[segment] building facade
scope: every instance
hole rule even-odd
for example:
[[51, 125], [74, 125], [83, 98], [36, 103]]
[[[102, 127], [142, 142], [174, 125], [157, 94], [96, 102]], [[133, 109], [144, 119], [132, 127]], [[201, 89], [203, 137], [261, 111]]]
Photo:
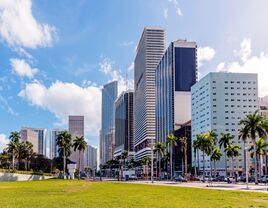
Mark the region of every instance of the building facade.
[[102, 147], [101, 164], [103, 164], [107, 161], [113, 158], [113, 151], [111, 155], [110, 152], [114, 150], [114, 142], [115, 116], [115, 101], [117, 97], [118, 93], [118, 83], [116, 80], [105, 85], [104, 86], [102, 90], [102, 119], [101, 123]]
[[50, 133], [50, 143], [49, 143], [50, 145], [49, 158], [52, 159], [56, 157], [59, 157], [57, 142], [56, 139], [57, 141], [57, 137], [60, 132], [65, 131], [64, 129], [52, 129]]
[[85, 168], [87, 167], [91, 169], [92, 170], [96, 170], [97, 168], [97, 148], [94, 147], [90, 145], [87, 145], [84, 156]]
[[[72, 115], [70, 115], [69, 118], [69, 133], [70, 133], [72, 137], [72, 141], [77, 137], [85, 136], [84, 135], [84, 116]], [[84, 167], [84, 157], [82, 152], [80, 156], [79, 153], [79, 151], [74, 151], [73, 147], [72, 149], [70, 159], [72, 161], [78, 164], [79, 162], [79, 156], [80, 158], [81, 169], [85, 168]]]
[[[233, 143], [241, 146], [240, 152], [240, 156], [235, 158], [234, 163], [234, 168], [237, 174], [241, 174], [245, 167], [244, 152], [244, 143], [240, 140], [238, 138], [240, 127], [238, 122], [248, 114], [252, 113], [258, 109], [258, 91], [257, 74], [235, 73], [216, 72], [214, 73], [210, 73], [203, 78], [193, 86], [191, 90], [192, 94], [192, 143], [196, 138], [196, 134], [204, 133], [210, 130], [215, 130], [219, 139], [222, 132], [229, 133], [234, 136]], [[220, 176], [225, 174], [225, 158], [223, 155], [221, 159], [217, 164], [217, 172]], [[209, 158], [206, 155], [205, 160], [205, 168], [206, 174], [209, 174], [210, 166]], [[198, 152], [198, 167], [203, 168], [202, 153]], [[227, 157], [227, 171], [231, 172], [231, 160]], [[224, 156], [224, 151], [225, 150], [221, 149]], [[245, 145], [251, 145], [250, 143]]]
[[145, 27], [144, 29], [137, 48], [137, 51], [134, 63], [134, 140], [135, 156], [136, 160], [140, 160], [145, 156], [151, 155], [152, 147], [155, 140], [155, 73], [155, 69], [158, 64], [164, 53], [165, 47], [165, 31], [160, 27]]
[[46, 129], [42, 128], [36, 128], [22, 127], [21, 130], [20, 135], [21, 133], [21, 139], [24, 141], [28, 141], [32, 143], [33, 145], [33, 151], [37, 154], [38, 154], [46, 156]]
[[124, 151], [128, 151], [128, 155], [133, 157], [134, 155], [134, 151], [133, 130], [133, 93], [132, 89], [122, 93], [118, 98], [115, 103], [115, 146], [114, 157], [119, 156]]
[[179, 128], [183, 124], [191, 119], [191, 87], [196, 83], [197, 77], [197, 45], [195, 42], [191, 42], [184, 40], [179, 40], [171, 43], [158, 65], [156, 69], [156, 140], [160, 142], [166, 142], [166, 137]]

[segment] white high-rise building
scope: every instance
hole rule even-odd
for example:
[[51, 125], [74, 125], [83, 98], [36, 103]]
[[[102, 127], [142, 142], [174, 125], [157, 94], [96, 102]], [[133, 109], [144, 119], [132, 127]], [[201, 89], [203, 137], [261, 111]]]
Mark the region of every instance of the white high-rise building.
[[58, 149], [58, 147], [56, 143], [57, 137], [60, 132], [65, 131], [64, 129], [52, 129], [50, 133], [50, 141], [49, 145], [50, 147], [49, 154], [49, 158], [52, 159], [59, 156]]
[[152, 147], [152, 142], [154, 142], [156, 134], [155, 133], [155, 71], [158, 64], [164, 53], [165, 47], [165, 31], [160, 27], [145, 27], [144, 29], [138, 45], [134, 65], [134, 138], [135, 156], [136, 160], [139, 160], [145, 156], [151, 155]]
[[[222, 132], [234, 135], [233, 143], [241, 146], [240, 152], [240, 156], [235, 158], [234, 164], [234, 168], [237, 174], [241, 174], [245, 167], [244, 150], [244, 143], [238, 139], [240, 129], [239, 122], [242, 119], [248, 114], [252, 113], [258, 109], [258, 89], [257, 74], [235, 73], [216, 72], [214, 73], [210, 73], [203, 78], [191, 88], [192, 100], [192, 143], [196, 138], [196, 134], [204, 133], [210, 130], [215, 130], [218, 135], [218, 140]], [[217, 170], [218, 174], [223, 175], [225, 174], [225, 161], [224, 152], [222, 148], [223, 156], [217, 164]], [[206, 155], [205, 160], [205, 168], [206, 174], [209, 174], [210, 166], [209, 158]], [[203, 167], [202, 154], [200, 151], [198, 157], [198, 166], [201, 171]], [[227, 162], [227, 172], [231, 171], [231, 161], [228, 157]]]

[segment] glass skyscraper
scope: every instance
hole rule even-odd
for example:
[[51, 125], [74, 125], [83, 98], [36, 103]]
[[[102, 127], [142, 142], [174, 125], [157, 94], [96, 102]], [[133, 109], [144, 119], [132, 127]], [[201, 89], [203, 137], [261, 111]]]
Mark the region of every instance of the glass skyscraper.
[[160, 27], [145, 27], [138, 45], [134, 65], [134, 134], [135, 156], [136, 160], [140, 160], [145, 156], [151, 155], [152, 147], [152, 143], [155, 139], [155, 69], [157, 66], [164, 53], [165, 47], [165, 31]]
[[116, 80], [105, 85], [104, 86], [102, 90], [102, 116], [101, 127], [102, 143], [101, 141], [102, 147], [102, 154], [100, 164], [104, 164], [107, 160], [112, 159], [110, 151], [112, 151], [114, 142], [110, 140], [114, 140], [115, 119], [115, 101], [117, 97], [118, 93], [118, 83]]
[[191, 120], [191, 86], [195, 84], [197, 79], [197, 46], [195, 42], [189, 42], [185, 40], [178, 40], [171, 43], [158, 65], [156, 69], [156, 139], [160, 142], [165, 142], [167, 135], [171, 133], [185, 123]]
[[123, 92], [118, 98], [115, 103], [115, 109], [116, 107], [115, 116], [115, 147], [114, 156], [119, 156], [124, 150], [127, 151], [129, 156], [134, 156], [134, 152], [133, 133], [133, 91], [129, 90], [130, 91]]

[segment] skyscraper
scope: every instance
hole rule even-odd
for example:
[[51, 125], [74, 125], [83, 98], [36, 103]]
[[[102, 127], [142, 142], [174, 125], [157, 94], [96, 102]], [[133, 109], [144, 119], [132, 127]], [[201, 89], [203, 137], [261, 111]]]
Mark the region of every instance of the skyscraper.
[[65, 131], [62, 129], [52, 129], [50, 133], [50, 149], [49, 158], [52, 159], [59, 156], [58, 151], [58, 147], [56, 142], [58, 134], [62, 131]]
[[[194, 85], [191, 89], [192, 97], [192, 142], [196, 139], [196, 135], [199, 134], [205, 133], [210, 130], [215, 130], [219, 137], [222, 132], [229, 133], [234, 136], [233, 144], [237, 144], [241, 147], [239, 156], [234, 158], [234, 170], [240, 175], [245, 167], [244, 152], [244, 142], [238, 139], [238, 137], [240, 128], [239, 121], [249, 114], [258, 109], [258, 91], [257, 74], [237, 73], [231, 73], [219, 72], [221, 73], [211, 72]], [[225, 173], [225, 159], [224, 155], [218, 163], [217, 161], [217, 174], [224, 175]], [[209, 157], [205, 156], [205, 170], [207, 175], [209, 175], [210, 167]], [[202, 159], [204, 157], [200, 151], [198, 155], [198, 167], [203, 168], [203, 163]], [[227, 158], [227, 172], [232, 172], [231, 159]]]
[[128, 151], [128, 155], [133, 157], [134, 155], [133, 131], [133, 91], [131, 90], [127, 90], [129, 91], [123, 92], [121, 94], [118, 98], [115, 103], [115, 109], [116, 107], [115, 114], [115, 147], [114, 156], [118, 156], [122, 154], [123, 151]]
[[[85, 136], [84, 135], [84, 116], [80, 116], [70, 115], [69, 118], [69, 133], [70, 133], [72, 137], [72, 141], [77, 137]], [[77, 151], [75, 152], [73, 148], [70, 156], [70, 160], [77, 163], [78, 165], [79, 159], [79, 151]], [[82, 154], [84, 153], [81, 153], [80, 158], [81, 169], [85, 168], [84, 167], [84, 157]]]
[[[105, 85], [104, 86], [102, 90], [102, 119], [101, 123], [102, 149], [102, 153], [101, 157], [102, 159], [101, 163], [103, 164], [110, 159], [112, 159], [113, 155], [114, 141], [115, 118], [115, 101], [117, 97], [118, 93], [118, 84], [116, 80]], [[108, 152], [112, 150], [112, 153]]]
[[33, 145], [33, 151], [37, 154], [43, 155], [46, 156], [46, 129], [42, 128], [36, 128], [22, 127], [20, 134], [21, 134], [21, 139], [24, 141], [28, 141], [32, 143]]
[[84, 164], [85, 162], [84, 166], [87, 167], [88, 167], [92, 170], [95, 170], [97, 167], [97, 148], [94, 147], [90, 145], [87, 145], [84, 156]]
[[138, 45], [134, 65], [134, 134], [135, 156], [136, 160], [139, 160], [145, 156], [151, 155], [152, 147], [152, 143], [155, 139], [155, 69], [158, 64], [164, 53], [165, 47], [165, 32], [163, 28], [157, 27], [145, 27], [144, 29]]
[[102, 164], [102, 155], [103, 157], [102, 151], [103, 153], [102, 147], [103, 149], [102, 140], [102, 132], [100, 128], [99, 133], [99, 164]]
[[160, 142], [166, 142], [166, 136], [172, 133], [185, 123], [191, 120], [191, 86], [195, 84], [197, 79], [197, 45], [195, 42], [191, 42], [184, 40], [178, 40], [171, 43], [158, 65], [156, 69], [156, 140]]

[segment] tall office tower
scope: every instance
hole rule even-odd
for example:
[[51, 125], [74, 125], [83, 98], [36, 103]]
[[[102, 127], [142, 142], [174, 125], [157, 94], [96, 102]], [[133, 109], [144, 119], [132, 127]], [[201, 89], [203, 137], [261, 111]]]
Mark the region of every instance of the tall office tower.
[[[257, 74], [235, 73], [226, 73], [222, 72], [218, 73], [214, 72], [207, 75], [198, 82], [191, 88], [192, 98], [192, 141], [196, 139], [196, 134], [204, 133], [210, 130], [215, 130], [219, 138], [222, 132], [229, 133], [234, 136], [233, 143], [241, 146], [240, 152], [240, 156], [235, 158], [234, 163], [234, 170], [240, 175], [245, 167], [244, 150], [244, 145], [242, 141], [238, 139], [239, 131], [240, 130], [239, 121], [244, 118], [248, 114], [252, 113], [258, 109], [258, 91]], [[225, 159], [224, 155], [217, 164], [217, 173], [221, 175], [225, 174]], [[210, 166], [209, 158], [206, 155], [205, 160], [205, 168], [206, 174], [209, 174]], [[202, 169], [203, 165], [202, 154], [200, 151], [198, 157], [198, 167]], [[231, 168], [231, 159], [227, 158], [227, 170], [230, 174]], [[251, 145], [250, 143], [245, 145]]]
[[102, 141], [102, 164], [103, 164], [110, 159], [114, 156], [110, 156], [109, 149], [111, 152], [114, 146], [114, 138], [115, 118], [115, 101], [117, 97], [118, 93], [118, 84], [116, 80], [105, 85], [104, 86], [102, 90], [102, 119], [101, 123]]
[[94, 147], [90, 145], [87, 145], [84, 156], [84, 161], [85, 165], [83, 166], [88, 167], [92, 170], [98, 169], [97, 168], [97, 148]]
[[123, 151], [128, 151], [128, 155], [131, 157], [134, 157], [134, 153], [133, 134], [133, 93], [132, 89], [122, 93], [118, 98], [115, 103], [115, 146], [114, 157], [121, 155]]
[[261, 114], [267, 117], [268, 115], [268, 96], [264, 96], [266, 97], [259, 98], [259, 109]]
[[197, 46], [195, 42], [189, 42], [185, 40], [179, 40], [171, 43], [158, 65], [156, 69], [156, 140], [160, 142], [166, 142], [166, 136], [172, 133], [185, 123], [191, 120], [191, 86], [195, 84], [197, 79]]
[[158, 64], [164, 53], [165, 47], [165, 32], [163, 28], [157, 27], [145, 27], [138, 45], [134, 65], [134, 136], [135, 156], [136, 160], [140, 160], [145, 156], [150, 156], [152, 149], [152, 144], [155, 139], [155, 74], [155, 70]]
[[22, 127], [20, 134], [21, 134], [21, 139], [24, 141], [28, 141], [32, 143], [33, 145], [33, 151], [37, 154], [43, 155], [46, 156], [46, 129], [42, 128], [36, 128]]
[[103, 150], [101, 149], [103, 149], [102, 140], [102, 132], [100, 128], [99, 133], [99, 164], [102, 164], [102, 154]]
[[[77, 137], [85, 136], [84, 135], [84, 116], [78, 116], [72, 115], [70, 116], [69, 117], [69, 133], [70, 133], [72, 137], [72, 141]], [[70, 160], [77, 163], [78, 165], [79, 161], [79, 151], [74, 151], [74, 149], [72, 149], [71, 156], [70, 155]], [[85, 168], [84, 167], [84, 157], [82, 153], [81, 152], [80, 159], [81, 169]]]
[[66, 131], [63, 129], [52, 129], [50, 133], [50, 147], [49, 158], [52, 159], [59, 156], [57, 142], [56, 142], [58, 134], [63, 131]]

